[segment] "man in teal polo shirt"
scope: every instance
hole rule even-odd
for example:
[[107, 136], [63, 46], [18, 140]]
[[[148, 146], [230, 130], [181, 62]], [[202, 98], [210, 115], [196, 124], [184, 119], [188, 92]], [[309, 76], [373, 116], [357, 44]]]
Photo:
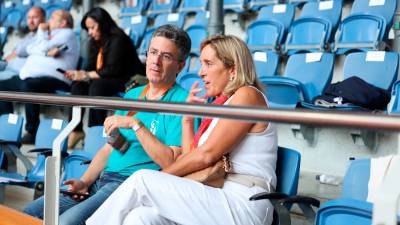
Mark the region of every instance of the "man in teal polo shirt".
[[[101, 148], [93, 159], [88, 169], [80, 179], [69, 180], [65, 182], [71, 192], [89, 193], [90, 197], [84, 200], [77, 196], [72, 197], [60, 196], [60, 211], [59, 225], [76, 225], [83, 224], [91, 215], [126, 178], [136, 171], [144, 168], [158, 170], [166, 167], [172, 163], [180, 153], [181, 139], [181, 116], [167, 115], [157, 113], [141, 112], [130, 112], [121, 110], [106, 119], [104, 123], [105, 133], [115, 136], [116, 130], [125, 138], [129, 146], [128, 148], [113, 148], [117, 145], [112, 141]], [[185, 102], [188, 93], [175, 83], [176, 76], [183, 68], [191, 47], [191, 41], [186, 32], [174, 26], [165, 25], [158, 28], [153, 34], [147, 54], [146, 65], [146, 74], [149, 81], [148, 85], [130, 90], [124, 97], [128, 99], [156, 100], [174, 102]], [[43, 198], [39, 198], [25, 208], [24, 212], [43, 219]]]

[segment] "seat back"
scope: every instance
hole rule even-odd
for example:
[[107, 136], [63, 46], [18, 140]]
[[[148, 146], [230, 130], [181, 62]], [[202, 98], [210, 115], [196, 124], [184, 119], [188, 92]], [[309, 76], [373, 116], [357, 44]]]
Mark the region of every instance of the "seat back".
[[237, 13], [240, 13], [244, 11], [247, 4], [248, 0], [224, 0], [223, 3], [223, 9], [226, 11], [233, 11]]
[[278, 4], [279, 1], [277, 0], [249, 0], [248, 5], [248, 9], [253, 10], [251, 11], [256, 11], [260, 9], [262, 7], [267, 5], [271, 5]]
[[189, 0], [182, 0], [181, 7], [180, 5], [179, 12], [189, 13], [190, 12], [201, 12], [206, 10], [207, 8], [208, 0], [195, 0], [197, 1]]
[[122, 16], [130, 16], [139, 15], [143, 13], [143, 11], [147, 9], [148, 5], [147, 3], [150, 3], [150, 1], [142, 0], [141, 1], [135, 0], [126, 0], [124, 1], [124, 5], [125, 6], [121, 7], [120, 14]]
[[390, 27], [392, 23], [394, 15], [397, 5], [397, 1], [395, 0], [375, 1], [365, 0], [355, 0], [352, 6], [351, 13], [350, 15], [357, 14], [364, 14], [375, 15], [383, 17], [388, 27]]
[[191, 40], [191, 52], [194, 53], [199, 54], [200, 52], [200, 45], [203, 40], [206, 39], [208, 34], [207, 31], [206, 27], [204, 27], [200, 25], [192, 25], [186, 29], [186, 31], [188, 34]]
[[397, 78], [397, 70], [399, 58], [397, 53], [393, 52], [380, 52], [372, 51], [370, 52], [358, 52], [349, 54], [346, 58], [344, 63], [343, 70], [343, 75], [344, 79], [348, 78], [352, 76], [357, 76], [370, 84], [374, 85], [378, 87], [386, 90], [390, 90], [394, 82]]
[[143, 37], [148, 23], [148, 18], [145, 16], [139, 15], [135, 15], [137, 16], [123, 16], [120, 18], [121, 24], [121, 28], [124, 29], [125, 33], [131, 38], [135, 46], [138, 47], [140, 41]]
[[183, 28], [184, 22], [184, 18], [181, 14], [177, 13], [163, 13], [165, 14], [161, 14], [157, 15], [156, 20], [155, 18], [154, 28], [158, 28], [160, 26], [167, 24], [171, 24], [176, 26], [180, 28]]
[[308, 2], [303, 6], [300, 18], [305, 17], [322, 18], [328, 20], [331, 24], [334, 31], [337, 27], [341, 17], [343, 3], [342, 0], [329, 0], [327, 1], [322, 1]]
[[368, 184], [370, 176], [370, 171], [371, 161], [368, 159], [361, 159], [352, 161], [348, 168], [343, 181], [342, 192], [342, 198], [349, 198], [361, 200], [366, 201], [368, 194]]
[[63, 9], [66, 10], [70, 10], [72, 6], [73, 2], [72, 0], [55, 0], [54, 3], [58, 5]]
[[355, 15], [346, 18], [342, 23], [340, 28], [341, 32], [340, 41], [342, 43], [370, 43], [378, 40], [382, 40], [384, 35], [385, 22], [381, 18], [383, 17], [378, 17], [367, 15]]
[[147, 15], [151, 17], [161, 14], [166, 14], [170, 13], [175, 12], [178, 7], [179, 3], [179, 0], [171, 0], [167, 1], [159, 0], [153, 0], [147, 13], [149, 14]]
[[284, 32], [284, 27], [280, 22], [265, 20], [258, 20], [248, 26], [247, 31], [247, 44], [251, 50], [264, 49], [273, 49], [277, 47], [277, 45], [282, 43], [283, 36]]
[[0, 17], [0, 22], [2, 23], [5, 19], [10, 11], [15, 8], [15, 4], [14, 2], [10, 0], [5, 0], [7, 1], [1, 1], [0, 4], [1, 2], [0, 12], [1, 10]]
[[155, 29], [151, 28], [150, 28], [148, 29], [147, 29], [141, 42], [140, 48], [138, 50], [138, 55], [144, 56], [145, 54], [146, 56], [146, 51], [147, 51], [150, 44], [151, 38]]
[[4, 114], [0, 116], [0, 140], [3, 141], [10, 142], [21, 143], [21, 134], [23, 121], [23, 117], [15, 114]]
[[[41, 119], [39, 126], [37, 130], [35, 141], [35, 148], [39, 149], [43, 148], [47, 148], [52, 149], [54, 140], [65, 127], [68, 123], [64, 120], [47, 118], [43, 118], [45, 119]], [[65, 141], [62, 144], [62, 151], [65, 152], [67, 151], [67, 140], [63, 140]]]
[[286, 44], [295, 45], [304, 45], [304, 49], [308, 49], [307, 45], [314, 45], [308, 48], [314, 48], [322, 43], [327, 43], [330, 39], [332, 28], [330, 22], [327, 20], [319, 18], [303, 17], [292, 23], [290, 30], [290, 41]]
[[199, 82], [199, 83], [198, 87], [204, 89], [199, 93], [196, 95], [200, 96], [204, 96], [205, 92], [204, 85], [199, 75], [195, 73], [188, 73], [180, 75], [179, 75], [176, 80], [177, 84], [178, 84], [183, 88], [189, 92], [193, 84], [197, 81]]
[[93, 127], [89, 127], [87, 133], [86, 131], [86, 136], [84, 142], [84, 147], [83, 151], [87, 153], [93, 157], [98, 151], [107, 141], [107, 137], [105, 133], [104, 132], [104, 127], [102, 126], [91, 126]]
[[258, 15], [257, 20], [269, 20], [278, 21], [283, 24], [285, 30], [288, 30], [294, 18], [295, 12], [295, 8], [293, 5], [289, 4], [275, 4], [277, 5], [273, 5], [262, 7], [260, 10]]
[[295, 150], [283, 147], [278, 147], [278, 153], [276, 170], [277, 180], [277, 184], [276, 191], [287, 194], [289, 196], [293, 196], [297, 194], [298, 187], [298, 183], [300, 171], [301, 155]]
[[256, 50], [252, 52], [254, 63], [256, 68], [256, 72], [258, 77], [271, 76], [275, 76], [273, 75], [277, 74], [277, 70], [279, 63], [279, 55], [276, 53], [272, 51], [260, 50]]
[[[284, 76], [298, 81], [302, 83], [303, 87], [304, 95], [304, 100], [308, 102], [318, 95], [320, 95], [330, 83], [332, 79], [334, 64], [334, 55], [330, 53], [308, 53], [304, 54], [296, 54], [291, 56], [287, 62]], [[311, 56], [321, 54], [320, 61]]]

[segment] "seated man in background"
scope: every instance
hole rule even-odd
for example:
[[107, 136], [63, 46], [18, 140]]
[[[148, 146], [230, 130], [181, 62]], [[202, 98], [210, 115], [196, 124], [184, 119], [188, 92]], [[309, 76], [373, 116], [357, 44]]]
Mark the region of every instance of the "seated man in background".
[[8, 54], [4, 59], [4, 61], [0, 61], [0, 80], [8, 79], [19, 74], [21, 69], [25, 63], [26, 59], [28, 56], [27, 50], [27, 46], [32, 42], [33, 42], [36, 36], [37, 31], [39, 24], [45, 22], [45, 12], [42, 8], [34, 6], [28, 11], [27, 18], [27, 24], [29, 32], [18, 44], [11, 53]]
[[[19, 76], [15, 76], [6, 80], [0, 81], [0, 91], [7, 91], [33, 92], [42, 93], [53, 93], [57, 90], [63, 90], [68, 91], [70, 87], [70, 81], [64, 77], [62, 73], [58, 72], [57, 68], [67, 70], [76, 68], [79, 56], [78, 44], [74, 33], [72, 29], [73, 25], [73, 19], [69, 12], [62, 10], [56, 10], [47, 23], [40, 23], [35, 39], [27, 47], [28, 57], [24, 65], [21, 69]], [[40, 110], [39, 105], [31, 104], [25, 104], [26, 124], [25, 128], [27, 132], [22, 139], [23, 143], [34, 143], [36, 132], [39, 124], [39, 116]], [[0, 102], [0, 114], [13, 113], [13, 106], [11, 102]]]
[[[146, 169], [159, 170], [168, 166], [180, 154], [181, 138], [181, 116], [147, 112], [129, 112], [125, 110], [118, 110], [114, 116], [107, 117], [104, 123], [105, 132], [111, 136], [108, 143], [99, 150], [84, 175], [79, 179], [68, 180], [63, 184], [70, 185], [69, 191], [90, 194], [86, 201], [78, 196], [70, 197], [60, 195], [59, 225], [72, 225], [83, 224], [91, 215], [125, 179], [140, 169]], [[191, 47], [191, 42], [187, 33], [181, 29], [170, 25], [164, 25], [155, 30], [149, 46], [146, 63], [146, 74], [149, 81], [148, 85], [135, 88], [126, 93], [123, 98], [141, 100], [155, 100], [173, 102], [184, 102], [189, 94], [175, 82], [176, 76], [183, 68]], [[44, 197], [37, 199], [26, 207], [24, 212], [35, 217], [43, 218]], [[116, 143], [125, 143], [119, 145]]]

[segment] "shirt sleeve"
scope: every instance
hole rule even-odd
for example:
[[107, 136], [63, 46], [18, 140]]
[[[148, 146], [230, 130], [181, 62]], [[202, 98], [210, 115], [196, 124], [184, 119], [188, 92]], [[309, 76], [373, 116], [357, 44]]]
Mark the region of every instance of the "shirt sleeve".
[[17, 46], [15, 50], [18, 57], [28, 57], [29, 55], [27, 51], [27, 46], [33, 41], [34, 41], [33, 35], [30, 32]]
[[40, 29], [38, 29], [36, 37], [32, 43], [27, 46], [27, 53], [30, 55], [40, 55], [44, 56], [50, 49], [64, 44], [68, 44], [69, 40], [71, 39], [71, 35], [73, 35], [73, 32], [68, 32], [68, 30], [66, 29], [60, 30], [55, 33], [51, 38], [47, 31], [44, 31]]

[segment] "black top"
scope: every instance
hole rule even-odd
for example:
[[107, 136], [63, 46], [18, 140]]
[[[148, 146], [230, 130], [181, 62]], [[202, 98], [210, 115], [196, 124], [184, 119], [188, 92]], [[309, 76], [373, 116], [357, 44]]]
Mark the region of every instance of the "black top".
[[90, 48], [88, 63], [86, 71], [96, 71], [101, 78], [106, 79], [119, 79], [127, 81], [131, 77], [136, 74], [145, 74], [145, 70], [144, 66], [140, 61], [136, 52], [136, 50], [132, 41], [123, 31], [119, 31], [110, 35], [105, 42], [103, 46], [103, 68], [99, 70], [96, 70], [97, 57], [100, 48], [99, 44], [92, 39], [89, 43]]

